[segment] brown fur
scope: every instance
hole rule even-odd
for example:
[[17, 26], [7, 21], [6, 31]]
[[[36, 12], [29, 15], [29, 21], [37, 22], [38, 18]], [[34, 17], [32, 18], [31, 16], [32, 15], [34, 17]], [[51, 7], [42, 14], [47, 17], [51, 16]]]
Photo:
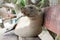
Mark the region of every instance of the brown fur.
[[[38, 34], [40, 34], [42, 30], [41, 23], [42, 25], [42, 14], [38, 9], [37, 7], [36, 9], [36, 7], [32, 5], [27, 5], [29, 6], [25, 6], [25, 7], [21, 9], [23, 13], [23, 14], [26, 16], [21, 18], [18, 23], [15, 30], [15, 33], [20, 36], [25, 37], [38, 36]], [[28, 20], [27, 22], [29, 22], [30, 19], [30, 24], [27, 26], [26, 24], [22, 29], [21, 27], [20, 23], [21, 25], [21, 19], [23, 18], [25, 21], [25, 19]], [[22, 22], [24, 22], [23, 20]], [[28, 19], [26, 19], [26, 18], [27, 18]], [[24, 24], [23, 23], [23, 25], [24, 25]]]

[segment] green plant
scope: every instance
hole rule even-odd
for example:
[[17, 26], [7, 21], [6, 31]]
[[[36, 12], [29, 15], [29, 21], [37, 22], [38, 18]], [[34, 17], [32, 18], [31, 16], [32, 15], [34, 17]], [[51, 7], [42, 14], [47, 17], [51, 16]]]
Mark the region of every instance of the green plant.
[[24, 7], [26, 3], [25, 0], [17, 0], [16, 4], [19, 6]]

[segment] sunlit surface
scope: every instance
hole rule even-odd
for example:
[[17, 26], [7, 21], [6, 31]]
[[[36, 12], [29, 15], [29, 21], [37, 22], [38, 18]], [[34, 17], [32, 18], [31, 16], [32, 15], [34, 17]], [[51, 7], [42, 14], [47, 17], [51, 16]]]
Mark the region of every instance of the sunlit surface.
[[22, 17], [19, 21], [17, 26], [16, 29], [23, 28], [29, 25], [30, 23], [30, 21], [28, 17]]

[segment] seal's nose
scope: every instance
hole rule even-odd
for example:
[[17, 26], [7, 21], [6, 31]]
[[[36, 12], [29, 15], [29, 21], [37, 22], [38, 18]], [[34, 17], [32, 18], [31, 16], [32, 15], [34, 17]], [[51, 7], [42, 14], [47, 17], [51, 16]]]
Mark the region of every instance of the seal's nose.
[[33, 9], [33, 7], [28, 7], [31, 9]]

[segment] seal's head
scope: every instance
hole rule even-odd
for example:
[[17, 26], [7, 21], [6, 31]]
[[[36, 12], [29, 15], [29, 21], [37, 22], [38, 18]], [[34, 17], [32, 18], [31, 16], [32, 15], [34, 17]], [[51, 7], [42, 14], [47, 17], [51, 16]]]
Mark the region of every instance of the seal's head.
[[40, 14], [41, 10], [39, 10], [36, 6], [32, 5], [26, 5], [25, 7], [21, 8], [21, 10], [24, 15], [29, 17], [33, 17], [37, 15], [38, 16]]

